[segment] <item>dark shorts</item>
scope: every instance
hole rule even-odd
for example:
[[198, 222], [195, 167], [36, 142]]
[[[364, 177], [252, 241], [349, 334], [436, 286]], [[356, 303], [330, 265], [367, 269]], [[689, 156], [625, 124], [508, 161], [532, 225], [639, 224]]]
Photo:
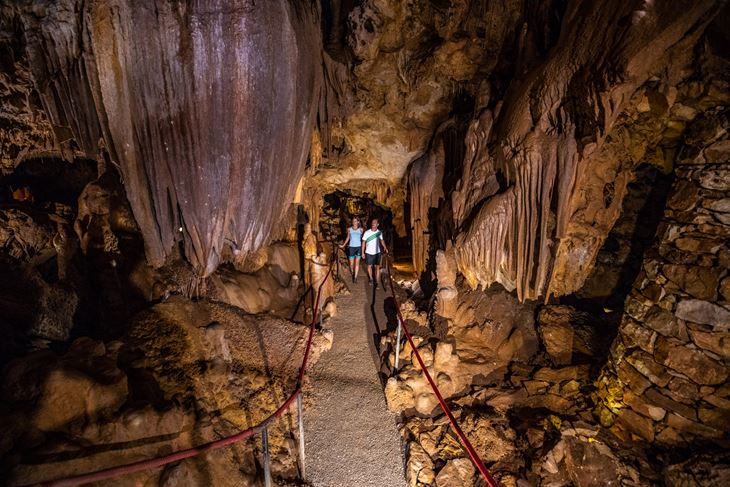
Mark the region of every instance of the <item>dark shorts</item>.
[[347, 252], [349, 259], [362, 258], [361, 251], [361, 247], [357, 246], [358, 247], [348, 247]]
[[366, 252], [365, 257], [365, 261], [367, 265], [380, 265], [380, 261], [381, 255], [380, 253], [374, 254], [367, 254]]

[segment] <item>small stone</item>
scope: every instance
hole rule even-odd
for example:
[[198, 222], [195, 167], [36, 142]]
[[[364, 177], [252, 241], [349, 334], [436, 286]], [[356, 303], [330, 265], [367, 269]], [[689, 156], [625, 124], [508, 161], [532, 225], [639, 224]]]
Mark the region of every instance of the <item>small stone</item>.
[[690, 266], [669, 264], [663, 266], [662, 271], [667, 278], [672, 282], [678, 285], [680, 289], [699, 299], [708, 300], [716, 300], [716, 293], [722, 270], [717, 268], [710, 268], [695, 266]]
[[725, 277], [721, 282], [719, 291], [722, 296], [726, 301], [730, 301], [730, 275], [729, 277]]
[[643, 320], [650, 307], [644, 304], [637, 299], [633, 297], [629, 297], [626, 302], [625, 311], [629, 316], [640, 322]]
[[617, 417], [617, 423], [622, 425], [627, 430], [641, 437], [650, 442], [654, 440], [654, 422], [650, 419], [640, 415], [628, 408], [624, 408], [619, 411]]
[[567, 414], [575, 405], [573, 401], [554, 394], [544, 394], [540, 395], [529, 396], [525, 402], [525, 406], [535, 409], [539, 409], [543, 408], [558, 414]]
[[690, 336], [697, 346], [710, 351], [726, 359], [730, 359], [730, 332], [707, 332], [689, 329]]
[[655, 436], [655, 441], [661, 444], [670, 445], [676, 445], [684, 443], [685, 441], [681, 436], [676, 429], [669, 427], [665, 427], [662, 431]]
[[716, 215], [715, 213], [715, 218], [721, 223], [726, 226], [730, 226], [730, 214], [724, 213], [717, 213]]
[[534, 379], [550, 382], [559, 382], [565, 380], [587, 380], [589, 372], [588, 366], [579, 365], [581, 366], [572, 366], [556, 369], [545, 367], [538, 370], [534, 375]]
[[644, 325], [652, 329], [665, 336], [679, 336], [679, 325], [678, 321], [673, 314], [656, 306], [654, 306], [647, 314], [644, 323]]
[[562, 325], [541, 325], [539, 328], [540, 335], [546, 350], [555, 365], [566, 365], [571, 363], [572, 356], [574, 329], [567, 323]]
[[654, 342], [657, 334], [653, 331], [645, 327], [638, 324], [626, 315], [620, 329], [620, 333], [623, 340], [627, 347], [631, 348], [638, 347], [650, 354], [653, 353]]
[[713, 394], [710, 394], [703, 397], [704, 401], [712, 405], [725, 410], [730, 410], [730, 400], [717, 396]]
[[705, 158], [708, 163], [727, 163], [730, 159], [730, 140], [723, 140], [714, 143], [705, 149], [704, 154]]
[[460, 487], [473, 484], [474, 478], [475, 470], [471, 462], [468, 458], [456, 458], [447, 462], [436, 477], [436, 487]]
[[533, 380], [523, 381], [523, 385], [527, 391], [528, 395], [533, 395], [545, 393], [549, 384], [548, 382]]
[[666, 293], [662, 287], [655, 283], [649, 283], [641, 292], [646, 298], [655, 303], [659, 302], [665, 295]]
[[679, 302], [674, 315], [684, 320], [702, 324], [712, 325], [717, 331], [730, 331], [730, 312], [725, 308], [713, 303], [702, 300], [692, 299], [687, 299]]
[[699, 193], [699, 189], [693, 181], [689, 180], [682, 180], [677, 183], [672, 194], [667, 201], [667, 207], [680, 211], [685, 211], [689, 210], [695, 206], [697, 202]]
[[688, 252], [715, 253], [722, 245], [722, 243], [712, 239], [689, 237], [682, 237], [675, 240], [676, 247], [683, 251]]
[[698, 388], [696, 384], [686, 379], [679, 377], [673, 377], [670, 381], [667, 387], [663, 392], [665, 392], [675, 400], [687, 404], [694, 404], [698, 397]]
[[715, 408], [705, 408], [703, 407], [698, 410], [699, 419], [705, 424], [718, 429], [721, 431], [727, 431], [730, 426], [730, 410]]
[[722, 431], [688, 419], [673, 413], [669, 413], [667, 416], [667, 424], [681, 433], [685, 433], [696, 436], [713, 439], [719, 438], [723, 435]]
[[730, 190], [730, 170], [718, 169], [713, 170], [704, 170], [699, 173], [699, 183], [702, 187], [713, 190], [724, 191]]
[[409, 486], [415, 486], [419, 483], [429, 485], [435, 480], [433, 463], [430, 456], [426, 452], [418, 443], [412, 442], [409, 446], [407, 465], [407, 475]]
[[698, 384], [705, 385], [721, 384], [729, 375], [730, 371], [721, 364], [710, 358], [699, 350], [691, 349], [678, 342], [667, 339], [661, 338], [657, 339], [654, 356], [658, 362], [683, 374]]
[[632, 391], [637, 394], [642, 394], [645, 390], [651, 386], [651, 382], [642, 374], [638, 372], [635, 368], [626, 361], [621, 361], [617, 368], [617, 372], [619, 377], [623, 383], [627, 384]]
[[645, 392], [644, 396], [649, 402], [662, 409], [676, 413], [689, 419], [696, 420], [697, 416], [695, 409], [675, 401], [665, 396], [654, 388], [650, 388]]
[[637, 370], [652, 382], [662, 387], [666, 386], [670, 379], [670, 375], [664, 367], [655, 361], [653, 357], [645, 352], [641, 351], [636, 351], [626, 358], [626, 361], [632, 365]]
[[631, 391], [628, 390], [624, 392], [623, 399], [625, 403], [635, 411], [656, 421], [660, 421], [666, 416], [666, 410], [657, 406], [649, 404]]
[[728, 213], [730, 213], [730, 198], [722, 198], [724, 199], [712, 200], [705, 200], [702, 202], [702, 206], [713, 211]]

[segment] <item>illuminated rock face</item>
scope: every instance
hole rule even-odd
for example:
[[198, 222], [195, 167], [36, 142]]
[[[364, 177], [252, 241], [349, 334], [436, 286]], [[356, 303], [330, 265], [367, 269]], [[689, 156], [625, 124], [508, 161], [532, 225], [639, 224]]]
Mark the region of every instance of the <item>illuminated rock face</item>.
[[144, 235], [147, 257], [155, 265], [161, 265], [179, 241], [183, 241], [186, 255], [200, 275], [209, 275], [217, 266], [227, 240], [244, 253], [264, 245], [291, 202], [306, 159], [319, 89], [320, 47], [316, 8], [282, 0], [262, 4], [248, 1], [178, 2], [97, 1], [82, 5], [72, 0], [47, 3], [23, 14], [34, 76], [52, 125], [70, 127], [77, 144], [89, 156], [97, 155], [101, 146], [119, 163], [134, 214]]
[[728, 201], [730, 197], [730, 146], [727, 142], [727, 110], [713, 115], [702, 117], [688, 127], [687, 146], [678, 160], [675, 182], [653, 247], [645, 256], [642, 269], [627, 300], [618, 336], [613, 345], [608, 362], [598, 382], [598, 413], [602, 423], [617, 432], [668, 445], [685, 444], [697, 439], [725, 442], [730, 416], [730, 392], [727, 381], [730, 371], [730, 294], [728, 271], [730, 267], [730, 223]]

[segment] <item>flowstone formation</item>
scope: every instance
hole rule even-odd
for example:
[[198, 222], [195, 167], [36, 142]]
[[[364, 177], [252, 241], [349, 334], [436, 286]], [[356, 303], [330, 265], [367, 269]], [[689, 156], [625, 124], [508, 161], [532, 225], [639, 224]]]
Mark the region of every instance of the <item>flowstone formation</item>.
[[94, 158], [109, 158], [120, 167], [130, 203], [143, 234], [148, 261], [159, 268], [182, 241], [187, 257], [201, 277], [213, 273], [225, 252], [233, 247], [243, 256], [264, 246], [288, 209], [304, 167], [320, 84], [317, 10], [313, 5], [282, 0], [256, 7], [249, 1], [193, 3], [65, 0], [60, 2], [25, 2], [3, 8], [3, 17], [13, 25], [21, 24], [24, 46], [33, 81], [50, 124], [65, 136], [55, 136], [56, 146]]

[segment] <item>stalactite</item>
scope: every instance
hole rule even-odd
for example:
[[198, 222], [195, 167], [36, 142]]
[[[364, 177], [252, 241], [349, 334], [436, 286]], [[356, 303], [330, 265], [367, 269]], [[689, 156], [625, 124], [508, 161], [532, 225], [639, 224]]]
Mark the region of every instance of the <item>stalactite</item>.
[[[620, 202], [630, 178], [630, 166], [621, 168], [622, 149], [613, 144], [607, 155], [600, 152], [610, 132], [625, 109], [632, 94], [648, 79], [659, 62], [655, 52], [665, 53], [661, 62], [683, 66], [686, 58], [672, 55], [670, 47], [685, 55], [703, 29], [694, 29], [695, 24], [704, 25], [712, 18], [718, 7], [710, 2], [693, 3], [681, 16], [676, 11], [658, 10], [650, 14], [663, 19], [650, 25], [637, 20], [632, 35], [597, 26], [614, 25], [610, 19], [624, 14], [595, 7], [580, 14], [591, 19], [588, 23], [572, 8], [567, 11], [563, 29], [568, 33], [556, 47], [550, 59], [508, 93], [494, 123], [490, 110], [483, 111], [470, 127], [462, 178], [452, 196], [454, 222], [462, 233], [457, 236], [457, 258], [459, 269], [473, 286], [499, 282], [508, 288], [516, 288], [520, 300], [574, 291], [581, 285], [605, 236], [618, 215]], [[614, 186], [614, 200], [605, 207], [602, 203], [603, 186], [594, 187], [593, 164], [609, 172], [612, 166], [619, 166], [609, 178]], [[612, 38], [626, 39], [612, 51], [612, 56], [623, 60], [624, 76], [618, 76], [601, 63], [603, 51], [614, 45]], [[496, 175], [501, 175], [508, 189], [498, 187]], [[652, 144], [650, 136], [645, 136], [640, 145], [646, 147]], [[512, 201], [514, 208], [507, 208], [507, 201]], [[584, 91], [580, 96], [573, 92], [578, 89]]]
[[415, 271], [419, 273], [424, 272], [429, 250], [429, 210], [438, 206], [439, 199], [443, 197], [442, 182], [444, 174], [444, 149], [441, 137], [442, 132], [438, 133], [435, 139], [434, 147], [425, 155], [414, 162], [410, 169], [408, 186], [409, 186], [411, 232], [412, 246], [412, 258]]
[[235, 242], [243, 254], [264, 245], [291, 202], [308, 153], [321, 79], [321, 46], [316, 7], [285, 0], [255, 4], [246, 1], [186, 3], [160, 1], [144, 3], [109, 0], [88, 3], [66, 0], [46, 5], [43, 17], [30, 12], [23, 16], [28, 34], [28, 51], [33, 62], [35, 81], [53, 125], [70, 126], [77, 144], [88, 154], [95, 154], [101, 138], [115, 161], [119, 162], [133, 211], [144, 235], [147, 257], [153, 265], [161, 265], [179, 241], [183, 241], [186, 255], [202, 277], [216, 269], [226, 239]]

